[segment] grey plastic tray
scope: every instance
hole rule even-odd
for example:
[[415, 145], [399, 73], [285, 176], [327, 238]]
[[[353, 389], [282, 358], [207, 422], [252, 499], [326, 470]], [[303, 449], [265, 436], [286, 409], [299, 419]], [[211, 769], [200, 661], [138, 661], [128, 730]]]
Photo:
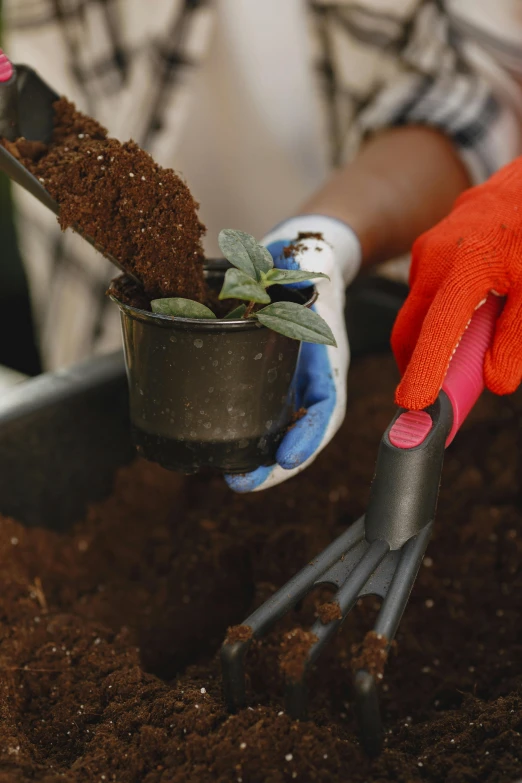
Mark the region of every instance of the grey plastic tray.
[[117, 467], [131, 460], [134, 454], [130, 439], [126, 377], [122, 354], [118, 353], [87, 361], [69, 370], [40, 376], [5, 391], [0, 397], [0, 513], [11, 516], [27, 525], [41, 525], [60, 530], [81, 519], [88, 504], [110, 492], [114, 473]]

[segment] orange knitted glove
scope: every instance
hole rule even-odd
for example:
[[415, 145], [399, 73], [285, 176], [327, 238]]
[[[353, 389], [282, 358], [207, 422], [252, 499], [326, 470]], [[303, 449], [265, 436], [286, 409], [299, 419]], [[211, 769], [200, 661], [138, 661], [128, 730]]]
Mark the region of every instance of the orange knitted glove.
[[458, 198], [451, 213], [436, 226], [419, 237], [413, 245], [409, 295], [397, 318], [392, 335], [392, 347], [403, 378], [396, 392], [396, 404], [408, 409], [422, 409], [434, 402], [442, 385], [452, 355], [475, 310], [490, 291], [507, 296], [505, 307], [498, 321], [492, 345], [486, 355], [484, 365], [485, 385], [496, 394], [511, 394], [522, 381], [522, 158], [518, 158], [495, 174], [489, 181], [465, 192]]

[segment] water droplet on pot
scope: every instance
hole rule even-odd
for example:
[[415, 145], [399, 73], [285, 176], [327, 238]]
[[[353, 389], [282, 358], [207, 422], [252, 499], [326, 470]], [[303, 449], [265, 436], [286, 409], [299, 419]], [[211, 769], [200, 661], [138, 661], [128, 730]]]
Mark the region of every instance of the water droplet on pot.
[[262, 357], [262, 353], [259, 353], [255, 355], [254, 360], [256, 361], [261, 359]]
[[208, 392], [211, 393], [214, 391], [214, 386], [213, 388], [212, 386], [208, 388]]
[[206, 422], [204, 425], [204, 426], [206, 429], [210, 429], [212, 425], [211, 426], [211, 422]]
[[272, 425], [273, 421], [271, 420], [267, 420], [265, 423], [265, 425], [266, 429], [270, 429], [270, 428]]
[[238, 447], [241, 448], [246, 448], [249, 444], [248, 439], [241, 439], [238, 444]]
[[195, 431], [191, 431], [190, 434], [190, 436], [194, 438], [196, 437], [196, 433]]
[[215, 435], [219, 435], [222, 431], [220, 427], [216, 427], [218, 428], [215, 428], [214, 433]]
[[175, 335], [171, 335], [173, 336], [169, 336], [171, 337], [169, 338], [172, 343], [176, 343], [177, 341], [177, 337]]
[[275, 369], [270, 369], [267, 374], [267, 377], [268, 383], [272, 383], [276, 380], [277, 376], [277, 370]]
[[231, 349], [230, 351], [229, 349], [228, 354], [231, 355], [232, 353]]
[[203, 345], [203, 340], [199, 339], [195, 339], [193, 345], [197, 348], [201, 348]]
[[218, 360], [214, 360], [212, 363], [213, 366], [216, 367], [218, 366]]

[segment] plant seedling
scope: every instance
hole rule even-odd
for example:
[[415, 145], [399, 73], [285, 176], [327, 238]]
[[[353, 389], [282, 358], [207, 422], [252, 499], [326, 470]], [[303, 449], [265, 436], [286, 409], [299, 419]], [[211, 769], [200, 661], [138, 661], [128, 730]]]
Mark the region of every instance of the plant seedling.
[[[271, 254], [250, 235], [239, 230], [225, 229], [219, 233], [219, 245], [224, 257], [234, 266], [226, 272], [219, 300], [238, 299], [248, 302], [235, 308], [225, 316], [225, 320], [255, 319], [265, 326], [288, 337], [307, 342], [336, 346], [335, 338], [328, 324], [315, 312], [308, 307], [292, 302], [272, 302], [267, 290], [272, 285], [286, 285], [321, 278], [329, 278], [323, 273], [298, 270], [287, 270], [275, 268]], [[216, 315], [207, 307], [193, 300], [180, 298], [153, 299], [151, 306], [153, 313], [184, 318], [215, 319]], [[259, 304], [265, 306], [256, 309]]]

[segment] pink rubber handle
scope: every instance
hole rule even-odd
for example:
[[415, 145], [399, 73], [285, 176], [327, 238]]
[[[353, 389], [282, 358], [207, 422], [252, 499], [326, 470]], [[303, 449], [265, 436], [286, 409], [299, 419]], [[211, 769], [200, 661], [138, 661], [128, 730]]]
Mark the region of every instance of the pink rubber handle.
[[486, 351], [490, 347], [494, 333], [496, 322], [504, 303], [504, 299], [500, 297], [490, 293], [485, 303], [477, 309], [450, 363], [442, 388], [450, 399], [453, 411], [453, 425], [446, 442], [446, 447], [450, 444], [482, 392], [484, 387], [483, 367]]
[[[490, 293], [482, 306], [477, 309], [452, 358], [442, 388], [450, 400], [453, 411], [453, 422], [451, 430], [446, 441], [446, 447], [451, 443], [457, 432], [484, 389], [483, 367], [485, 355], [492, 341], [496, 322], [504, 303], [503, 298]], [[405, 411], [395, 422], [389, 433], [389, 441], [398, 448], [408, 449], [420, 445], [431, 430], [432, 422], [428, 413], [424, 411]]]
[[0, 83], [4, 83], [10, 80], [14, 72], [14, 68], [10, 61], [2, 50], [0, 48]]

